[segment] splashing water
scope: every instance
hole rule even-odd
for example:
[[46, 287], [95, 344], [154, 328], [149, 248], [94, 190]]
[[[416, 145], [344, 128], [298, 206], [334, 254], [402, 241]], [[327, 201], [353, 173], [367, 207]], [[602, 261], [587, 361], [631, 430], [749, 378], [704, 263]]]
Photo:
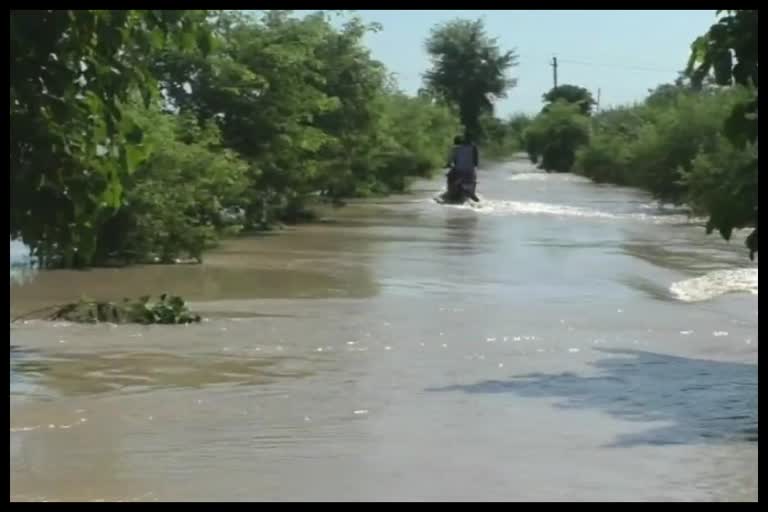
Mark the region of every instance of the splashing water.
[[571, 182], [578, 182], [589, 183], [590, 180], [581, 176], [570, 174], [560, 173], [562, 174], [551, 174], [540, 172], [535, 172], [531, 173], [517, 173], [512, 175], [507, 178], [507, 181], [548, 181]]
[[677, 282], [670, 286], [671, 293], [681, 301], [694, 302], [709, 300], [728, 293], [747, 292], [754, 295], [758, 295], [758, 268], [744, 268], [732, 270], [719, 270], [711, 272], [699, 277]]
[[550, 203], [500, 200], [489, 200], [481, 197], [481, 202], [477, 204], [468, 203], [463, 205], [442, 205], [451, 208], [471, 210], [481, 214], [500, 215], [544, 215], [573, 218], [619, 220], [634, 220], [648, 222], [655, 224], [688, 224], [701, 223], [703, 219], [682, 214], [657, 215], [645, 213], [613, 213], [582, 207]]

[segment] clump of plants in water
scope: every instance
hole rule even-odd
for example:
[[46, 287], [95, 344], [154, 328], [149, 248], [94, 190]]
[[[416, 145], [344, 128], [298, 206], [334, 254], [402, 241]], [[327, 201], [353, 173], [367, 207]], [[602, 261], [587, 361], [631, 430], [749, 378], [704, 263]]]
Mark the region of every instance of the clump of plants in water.
[[85, 299], [59, 307], [48, 319], [55, 320], [62, 320], [80, 323], [90, 323], [107, 322], [119, 324], [129, 323], [148, 324], [185, 324], [201, 322], [200, 316], [189, 311], [183, 299], [177, 296], [162, 294], [157, 301], [152, 301], [149, 295], [136, 299], [124, 299], [119, 302], [97, 301]]

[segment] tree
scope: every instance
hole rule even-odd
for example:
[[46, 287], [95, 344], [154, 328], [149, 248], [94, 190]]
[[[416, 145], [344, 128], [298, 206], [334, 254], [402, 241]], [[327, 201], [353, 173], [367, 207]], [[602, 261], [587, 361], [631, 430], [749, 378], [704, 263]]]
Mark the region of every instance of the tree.
[[576, 149], [589, 142], [589, 119], [584, 116], [579, 106], [564, 100], [559, 100], [550, 106], [548, 110], [539, 114], [525, 131], [526, 148], [532, 163], [540, 163], [539, 167], [547, 171], [564, 172], [570, 172], [575, 161]]
[[341, 99], [325, 93], [327, 67], [319, 54], [335, 33], [321, 13], [301, 19], [294, 18], [284, 11], [271, 11], [258, 18], [230, 13], [218, 20], [214, 50], [210, 58], [202, 60], [176, 54], [166, 55], [157, 68], [164, 81], [180, 83], [184, 76], [189, 83], [188, 87], [169, 88], [169, 94], [181, 111], [194, 113], [202, 123], [213, 118], [220, 127], [224, 145], [236, 151], [248, 164], [250, 185], [244, 206], [248, 225], [253, 226], [269, 223], [286, 207], [294, 208], [301, 197], [313, 190], [315, 176], [322, 171], [319, 160], [320, 154], [337, 141], [317, 124], [342, 107]]
[[69, 267], [113, 262], [170, 261], [185, 255], [199, 258], [205, 248], [242, 227], [267, 227], [275, 222], [306, 219], [308, 198], [318, 196], [333, 199], [404, 190], [409, 176], [425, 176], [444, 163], [446, 141], [461, 128], [456, 113], [445, 103], [429, 97], [411, 98], [399, 92], [383, 65], [372, 58], [362, 42], [367, 31], [375, 29], [354, 18], [337, 29], [324, 12], [298, 18], [285, 11], [269, 11], [254, 15], [235, 12], [135, 11], [49, 11], [13, 15], [11, 21], [11, 135], [12, 238], [19, 237], [40, 256], [49, 256], [54, 264]]
[[133, 117], [145, 134], [145, 139], [151, 148], [146, 158], [124, 183], [123, 201], [119, 210], [106, 221], [99, 236], [95, 264], [110, 262], [129, 263], [144, 263], [154, 261], [171, 264], [178, 258], [192, 258], [202, 261], [202, 250], [215, 245], [220, 234], [233, 234], [240, 230], [239, 219], [229, 213], [241, 206], [240, 200], [247, 186], [246, 176], [247, 166], [230, 150], [222, 149], [219, 131], [213, 121], [200, 126], [190, 114], [177, 115], [162, 112], [156, 107], [146, 109], [140, 104], [127, 105], [123, 115]]
[[506, 76], [509, 69], [517, 65], [517, 56], [514, 50], [502, 52], [495, 39], [488, 36], [485, 31], [482, 20], [473, 21], [458, 19], [434, 28], [426, 43], [426, 48], [432, 60], [432, 67], [424, 76], [426, 88], [458, 109], [461, 121], [468, 133], [476, 137], [482, 136], [480, 119], [485, 114], [493, 114], [493, 98], [505, 98], [508, 90], [516, 85], [516, 80]]
[[[736, 84], [749, 88], [754, 92], [752, 97], [734, 106], [731, 114], [725, 122], [724, 131], [731, 143], [742, 149], [755, 144], [754, 157], [749, 165], [750, 173], [739, 173], [745, 178], [738, 183], [721, 188], [721, 193], [729, 195], [732, 201], [748, 201], [748, 205], [739, 205], [738, 210], [751, 212], [747, 215], [733, 215], [726, 206], [731, 201], [717, 201], [718, 207], [712, 210], [707, 225], [708, 232], [717, 229], [725, 239], [729, 239], [733, 229], [751, 226], [756, 226], [746, 241], [752, 259], [758, 249], [757, 226], [758, 191], [756, 186], [758, 169], [756, 145], [758, 120], [758, 10], [728, 10], [709, 30], [706, 34], [696, 39], [691, 46], [691, 54], [686, 72], [695, 87], [699, 87], [712, 73], [717, 84], [726, 86]], [[724, 11], [717, 11], [720, 16]]]
[[88, 264], [95, 251], [98, 228], [120, 204], [123, 180], [137, 165], [143, 153], [141, 129], [122, 116], [122, 106], [133, 95], [142, 95], [148, 104], [156, 90], [147, 66], [155, 52], [168, 45], [189, 49], [197, 47], [207, 48], [208, 34], [203, 22], [208, 11], [160, 10], [145, 11], [133, 10], [12, 10], [10, 21], [11, 68], [10, 77], [10, 185], [12, 192], [10, 236], [22, 239], [43, 261], [55, 254], [62, 257], [66, 266]]
[[[543, 100], [549, 104], [555, 103], [559, 100], [578, 105], [584, 115], [589, 115], [593, 107], [596, 103], [591, 94], [586, 88], [568, 84], [563, 84], [552, 89], [543, 95]], [[545, 109], [549, 106], [547, 105]]]
[[742, 102], [747, 93], [742, 88], [723, 88], [704, 91], [676, 90], [674, 86], [661, 86], [641, 104], [602, 111], [592, 118], [592, 134], [589, 146], [578, 153], [575, 171], [595, 180], [640, 187], [650, 192], [660, 201], [687, 205], [698, 214], [708, 214], [711, 210], [707, 205], [721, 204], [712, 200], [710, 186], [715, 183], [727, 190], [731, 185], [730, 178], [740, 177], [735, 168], [720, 167], [738, 151], [722, 141], [723, 124], [734, 105]]
[[653, 89], [648, 89], [649, 95], [644, 102], [650, 106], [657, 106], [662, 107], [675, 104], [681, 94], [693, 92], [691, 89], [682, 85], [665, 83], [667, 84], [661, 84]]

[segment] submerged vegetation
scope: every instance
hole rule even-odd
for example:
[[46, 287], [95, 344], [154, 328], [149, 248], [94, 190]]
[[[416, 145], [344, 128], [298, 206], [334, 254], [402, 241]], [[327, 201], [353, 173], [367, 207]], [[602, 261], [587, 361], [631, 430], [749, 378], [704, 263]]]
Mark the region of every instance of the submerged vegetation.
[[48, 312], [47, 319], [80, 323], [106, 323], [121, 324], [132, 323], [148, 325], [153, 324], [169, 324], [174, 325], [196, 323], [201, 321], [200, 316], [191, 312], [182, 298], [177, 296], [163, 294], [156, 301], [147, 296], [136, 299], [130, 299], [126, 298], [121, 301], [97, 301], [84, 298], [76, 302], [32, 312], [17, 318], [15, 320]]

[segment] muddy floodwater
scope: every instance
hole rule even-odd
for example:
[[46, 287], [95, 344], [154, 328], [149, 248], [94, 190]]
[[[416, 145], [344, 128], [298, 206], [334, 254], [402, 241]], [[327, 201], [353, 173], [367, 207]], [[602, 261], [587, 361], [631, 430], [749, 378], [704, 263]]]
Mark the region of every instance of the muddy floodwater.
[[476, 207], [439, 206], [432, 199], [442, 187], [441, 180], [417, 183], [410, 195], [362, 201], [328, 212], [325, 221], [231, 242], [208, 254], [204, 264], [32, 273], [11, 269], [11, 316], [86, 296], [105, 299], [168, 292], [183, 295], [206, 320], [195, 326], [83, 326], [37, 320], [13, 322], [10, 327], [10, 499], [16, 500], [757, 500], [757, 439], [758, 269], [748, 258], [741, 232], [729, 243], [705, 232], [700, 221], [672, 208], [660, 208], [642, 191], [594, 184], [577, 176], [542, 174], [522, 159], [481, 170], [479, 188], [483, 201]]

